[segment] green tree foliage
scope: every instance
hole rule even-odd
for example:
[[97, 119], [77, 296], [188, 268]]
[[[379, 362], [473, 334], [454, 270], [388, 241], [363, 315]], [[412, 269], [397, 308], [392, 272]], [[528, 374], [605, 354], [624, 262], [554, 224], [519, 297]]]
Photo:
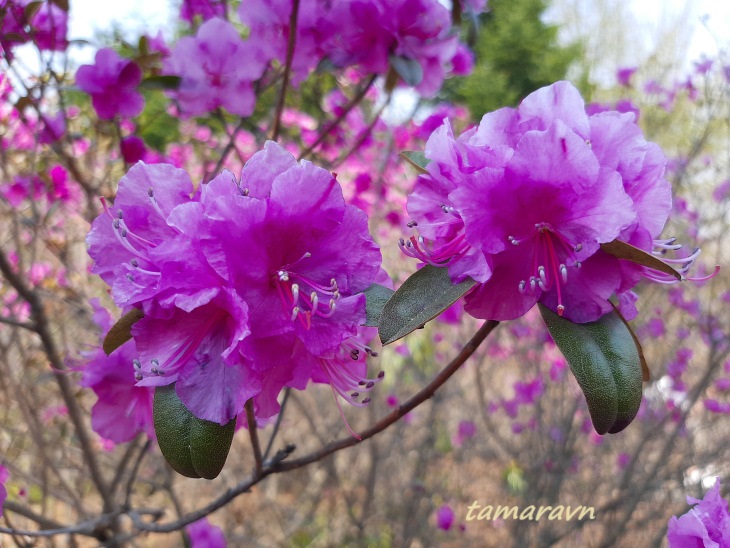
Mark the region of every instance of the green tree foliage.
[[[528, 94], [544, 86], [566, 77], [569, 68], [582, 56], [581, 44], [576, 43], [565, 46], [558, 44], [558, 27], [544, 22], [542, 17], [549, 4], [546, 0], [489, 0], [491, 11], [478, 17], [474, 48], [476, 56], [475, 70], [471, 75], [446, 81], [439, 99], [463, 104], [469, 108], [473, 116], [477, 119], [487, 112], [506, 106], [515, 106]], [[588, 91], [586, 72], [575, 83], [583, 92]], [[467, 21], [464, 25], [471, 25], [469, 32], [474, 33], [474, 22]]]

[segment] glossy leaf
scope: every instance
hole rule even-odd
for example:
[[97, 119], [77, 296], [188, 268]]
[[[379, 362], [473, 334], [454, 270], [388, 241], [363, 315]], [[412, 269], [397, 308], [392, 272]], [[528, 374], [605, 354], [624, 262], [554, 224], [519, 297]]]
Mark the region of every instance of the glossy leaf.
[[235, 431], [235, 418], [223, 425], [197, 418], [184, 405], [175, 392], [175, 384], [155, 388], [153, 419], [157, 440], [163, 455], [173, 469], [186, 477], [212, 479], [219, 475], [226, 461]]
[[402, 151], [399, 155], [408, 162], [411, 166], [415, 168], [418, 173], [424, 174], [428, 173], [426, 167], [430, 161], [425, 155], [425, 153], [421, 151]]
[[601, 244], [601, 250], [617, 258], [627, 260], [643, 266], [645, 266], [669, 275], [680, 281], [684, 279], [681, 274], [669, 265], [653, 255], [620, 240], [614, 240], [612, 242]]
[[545, 323], [551, 335], [565, 357], [585, 396], [594, 428], [598, 434], [617, 433], [630, 424], [638, 411], [642, 396], [642, 369], [639, 354], [633, 337], [616, 311], [609, 312], [595, 322], [577, 324], [561, 317], [544, 306], [539, 305]]
[[382, 344], [387, 345], [405, 336], [437, 316], [466, 293], [477, 283], [469, 277], [458, 284], [453, 284], [446, 267], [425, 266], [409, 277], [393, 295], [383, 308], [378, 326], [379, 334]]
[[423, 80], [423, 69], [418, 61], [405, 57], [395, 55], [391, 55], [389, 58], [390, 64], [407, 85], [413, 87], [418, 85]]
[[112, 327], [106, 335], [103, 342], [103, 350], [107, 356], [126, 342], [132, 338], [131, 331], [132, 326], [144, 316], [143, 312], [138, 309], [133, 309], [118, 320]]
[[623, 322], [631, 335], [634, 341], [639, 357], [642, 370], [642, 379], [645, 383], [651, 380], [651, 373], [645, 358], [641, 344], [633, 329], [627, 320], [623, 316], [618, 309], [614, 306], [616, 313]]
[[366, 297], [366, 320], [364, 325], [370, 327], [377, 327], [383, 308], [395, 291], [379, 284], [372, 284], [364, 293]]

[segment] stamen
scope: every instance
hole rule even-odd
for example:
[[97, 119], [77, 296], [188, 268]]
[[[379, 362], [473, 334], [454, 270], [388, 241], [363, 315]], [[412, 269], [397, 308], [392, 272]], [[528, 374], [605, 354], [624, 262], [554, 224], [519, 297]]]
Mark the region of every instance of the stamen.
[[518, 290], [520, 293], [524, 293], [525, 292], [526, 282], [527, 281], [523, 280], [519, 282], [518, 286]]
[[292, 310], [291, 321], [295, 321], [299, 313], [300, 309], [298, 306], [295, 306]]
[[291, 285], [292, 301], [293, 303], [297, 303], [299, 300], [299, 285], [295, 283]]
[[567, 268], [565, 264], [560, 264], [559, 268], [561, 276], [563, 283], [567, 284], [568, 280], [568, 273]]

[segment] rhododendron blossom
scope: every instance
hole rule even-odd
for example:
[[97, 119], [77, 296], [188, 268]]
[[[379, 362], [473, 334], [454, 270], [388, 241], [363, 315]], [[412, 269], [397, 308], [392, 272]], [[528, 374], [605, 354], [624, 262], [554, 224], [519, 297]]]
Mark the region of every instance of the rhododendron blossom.
[[91, 96], [93, 105], [99, 117], [103, 119], [110, 119], [118, 115], [129, 117], [134, 117], [141, 113], [144, 107], [144, 98], [136, 89], [142, 78], [142, 72], [138, 65], [131, 60], [123, 59], [112, 48], [103, 48], [96, 53], [94, 65], [81, 65], [76, 74], [76, 82], [79, 88]]
[[718, 477], [713, 487], [708, 490], [703, 499], [696, 499], [687, 495], [687, 503], [695, 506], [686, 513], [678, 518], [674, 516], [669, 520], [667, 537], [669, 548], [683, 548], [688, 546], [726, 548], [730, 547], [730, 513], [728, 509], [728, 502], [720, 496], [720, 481]]
[[170, 94], [177, 100], [184, 115], [195, 116], [211, 112], [221, 106], [233, 114], [248, 116], [253, 113], [256, 99], [253, 90], [252, 83], [261, 77], [266, 66], [266, 59], [259, 50], [263, 45], [253, 40], [244, 41], [232, 24], [214, 17], [201, 25], [195, 37], [186, 37], [179, 40], [169, 57], [164, 60], [164, 73], [181, 77], [179, 88]]
[[[680, 248], [672, 239], [659, 239], [671, 208], [671, 189], [663, 174], [666, 159], [657, 145], [645, 141], [632, 113], [604, 112], [588, 117], [580, 94], [569, 82], [559, 82], [530, 94], [517, 109], [505, 108], [485, 115], [478, 126], [455, 138], [447, 121], [431, 135], [425, 149], [428, 173], [419, 177], [407, 208], [421, 235], [400, 243], [405, 253], [428, 263], [447, 267], [454, 283], [468, 276], [480, 283], [466, 296], [466, 311], [478, 318], [504, 320], [520, 317], [539, 301], [574, 322], [590, 322], [613, 309], [608, 297], [617, 294], [621, 311], [630, 319], [636, 314], [632, 289], [643, 277], [662, 283], [674, 280], [670, 276], [609, 255], [600, 246], [618, 239], [649, 252], [662, 253]], [[670, 260], [684, 274], [696, 258], [697, 252], [684, 259]]]
[[380, 252], [369, 235], [365, 213], [345, 203], [340, 186], [331, 173], [306, 161], [299, 163], [279, 145], [270, 142], [246, 163], [239, 181], [228, 171], [195, 189], [186, 172], [168, 165], [136, 164], [120, 182], [116, 202], [95, 220], [88, 239], [95, 270], [112, 288], [112, 296], [119, 307], [140, 307], [145, 316], [131, 328], [140, 357], [134, 362], [139, 386], [161, 386], [176, 382], [176, 393], [195, 416], [223, 424], [240, 413], [246, 401], [253, 397], [257, 418], [269, 417], [278, 411], [277, 396], [284, 385], [303, 389], [309, 380], [325, 380], [350, 401], [361, 404], [360, 393], [369, 390], [377, 379], [367, 379], [358, 359], [371, 351], [356, 337], [365, 317], [365, 291], [380, 275]]

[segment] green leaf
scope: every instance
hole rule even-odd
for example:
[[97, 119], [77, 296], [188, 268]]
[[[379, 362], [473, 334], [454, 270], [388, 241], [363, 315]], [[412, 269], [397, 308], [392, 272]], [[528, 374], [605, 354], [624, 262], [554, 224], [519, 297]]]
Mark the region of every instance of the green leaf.
[[201, 419], [193, 415], [177, 396], [174, 383], [166, 386], [157, 387], [155, 391], [153, 410], [153, 421], [158, 443], [165, 458], [173, 469], [186, 477], [212, 479], [219, 475], [226, 461], [235, 431], [235, 418], [223, 425]]
[[453, 284], [446, 267], [425, 266], [409, 277], [393, 295], [383, 308], [378, 326], [379, 334], [382, 344], [387, 345], [405, 336], [437, 316], [466, 293], [477, 283], [469, 277], [458, 284]]
[[430, 163], [430, 160], [426, 157], [424, 152], [420, 151], [402, 151], [399, 155], [404, 159], [420, 173], [427, 174], [426, 166]]
[[555, 342], [565, 357], [586, 399], [594, 428], [598, 434], [618, 433], [631, 423], [639, 409], [642, 396], [642, 370], [640, 357], [633, 336], [621, 317], [615, 310], [601, 317], [598, 321], [581, 324], [577, 324], [561, 317], [539, 303], [540, 310], [546, 325]]
[[408, 85], [412, 87], [416, 86], [423, 80], [423, 69], [418, 61], [405, 57], [393, 55], [389, 55], [389, 59], [390, 65], [404, 81]]
[[364, 325], [370, 327], [377, 327], [380, 319], [383, 308], [395, 292], [391, 289], [381, 285], [373, 283], [364, 293], [366, 297], [366, 320]]
[[151, 76], [144, 79], [139, 85], [140, 88], [145, 89], [176, 90], [180, 87], [181, 77], [172, 75], [161, 75], [159, 76]]
[[107, 356], [126, 342], [132, 338], [131, 331], [132, 326], [144, 316], [142, 311], [135, 308], [120, 318], [111, 328], [104, 338], [102, 346], [104, 351]]
[[684, 279], [681, 274], [669, 265], [653, 255], [620, 240], [614, 240], [612, 242], [601, 244], [601, 250], [619, 259], [627, 260], [643, 266], [645, 266], [672, 276], [681, 281]]

